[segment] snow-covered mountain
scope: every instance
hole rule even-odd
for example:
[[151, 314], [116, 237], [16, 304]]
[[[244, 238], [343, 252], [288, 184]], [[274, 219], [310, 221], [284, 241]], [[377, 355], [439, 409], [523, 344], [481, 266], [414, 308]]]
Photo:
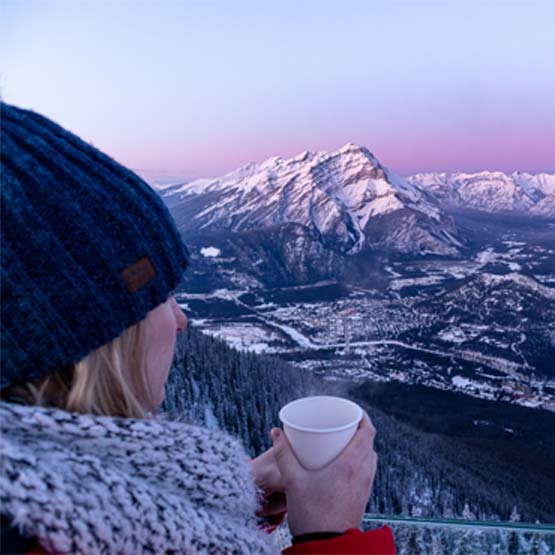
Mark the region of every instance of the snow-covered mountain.
[[497, 213], [510, 212], [526, 213], [533, 215], [555, 217], [555, 174], [544, 173], [533, 175], [528, 173], [516, 172], [509, 174], [497, 171], [484, 171], [477, 173], [423, 173], [412, 176], [406, 180], [414, 186], [424, 189], [434, 195], [443, 207], [471, 208], [484, 211]]
[[336, 152], [305, 152], [290, 159], [273, 157], [260, 164], [251, 163], [220, 178], [196, 180], [179, 187], [173, 187], [161, 192], [176, 218], [180, 230], [186, 234], [224, 231], [229, 232], [244, 232], [291, 224], [299, 224], [317, 236], [324, 246], [348, 255], [355, 254], [367, 247], [392, 250], [398, 252], [423, 252], [443, 254], [454, 254], [463, 246], [452, 219], [442, 210], [434, 196], [383, 167], [367, 148], [353, 144], [348, 144]]

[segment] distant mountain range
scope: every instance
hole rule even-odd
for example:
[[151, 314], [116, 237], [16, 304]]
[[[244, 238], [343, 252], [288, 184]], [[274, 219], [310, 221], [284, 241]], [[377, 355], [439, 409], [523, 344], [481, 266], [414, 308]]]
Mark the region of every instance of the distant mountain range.
[[542, 173], [534, 175], [528, 173], [518, 172], [507, 174], [497, 171], [484, 171], [477, 173], [421, 173], [410, 177], [406, 180], [416, 187], [424, 189], [435, 197], [443, 208], [469, 208], [487, 212], [500, 213], [516, 212], [540, 216], [555, 217], [555, 174]]
[[180, 229], [185, 234], [225, 231], [235, 233], [298, 224], [325, 247], [347, 255], [355, 254], [366, 248], [406, 253], [458, 254], [465, 246], [465, 239], [449, 214], [452, 209], [471, 209], [494, 213], [516, 213], [534, 216], [555, 217], [555, 174], [541, 174], [489, 172], [470, 173], [425, 173], [403, 178], [384, 167], [366, 147], [349, 143], [336, 152], [306, 152], [289, 159], [274, 157], [259, 164], [253, 162], [221, 177], [159, 187], [159, 191], [176, 215]]

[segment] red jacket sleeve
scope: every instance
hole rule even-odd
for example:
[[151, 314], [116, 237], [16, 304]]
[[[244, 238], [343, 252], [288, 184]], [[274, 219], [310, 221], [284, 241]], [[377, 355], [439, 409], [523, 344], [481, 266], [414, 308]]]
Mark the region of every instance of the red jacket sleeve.
[[309, 541], [290, 546], [281, 552], [285, 555], [301, 554], [308, 555], [395, 555], [395, 544], [392, 531], [388, 525], [381, 528], [364, 532], [358, 529], [353, 528], [349, 529], [342, 535], [331, 539], [315, 541]]

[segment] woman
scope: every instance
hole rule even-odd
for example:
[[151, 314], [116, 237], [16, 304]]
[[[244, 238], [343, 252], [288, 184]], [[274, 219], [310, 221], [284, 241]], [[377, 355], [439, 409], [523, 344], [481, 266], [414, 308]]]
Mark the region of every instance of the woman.
[[307, 472], [297, 461], [283, 433], [273, 428], [273, 447], [249, 463], [241, 442], [225, 433], [152, 416], [160, 404], [172, 359], [176, 335], [188, 323], [172, 295], [186, 267], [188, 253], [166, 208], [155, 193], [138, 177], [74, 135], [36, 113], [2, 104], [2, 345], [1, 402], [2, 450], [0, 489], [3, 526], [3, 553], [275, 553], [275, 548], [267, 533], [257, 527], [256, 515], [280, 514], [286, 494], [288, 522], [295, 543], [283, 553], [390, 553], [395, 549], [389, 528], [363, 533], [358, 529], [375, 473], [376, 456], [372, 448], [374, 431], [367, 414], [345, 452], [319, 472]]

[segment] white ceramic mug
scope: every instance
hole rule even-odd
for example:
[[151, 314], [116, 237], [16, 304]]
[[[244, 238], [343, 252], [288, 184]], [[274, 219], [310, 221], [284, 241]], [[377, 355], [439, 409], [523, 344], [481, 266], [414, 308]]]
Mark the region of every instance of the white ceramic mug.
[[344, 398], [328, 396], [315, 396], [298, 399], [287, 404], [280, 410], [279, 417], [283, 425], [284, 432], [301, 464], [307, 469], [314, 470], [324, 467], [336, 457], [347, 445], [354, 435], [363, 416], [363, 410], [356, 403]]

